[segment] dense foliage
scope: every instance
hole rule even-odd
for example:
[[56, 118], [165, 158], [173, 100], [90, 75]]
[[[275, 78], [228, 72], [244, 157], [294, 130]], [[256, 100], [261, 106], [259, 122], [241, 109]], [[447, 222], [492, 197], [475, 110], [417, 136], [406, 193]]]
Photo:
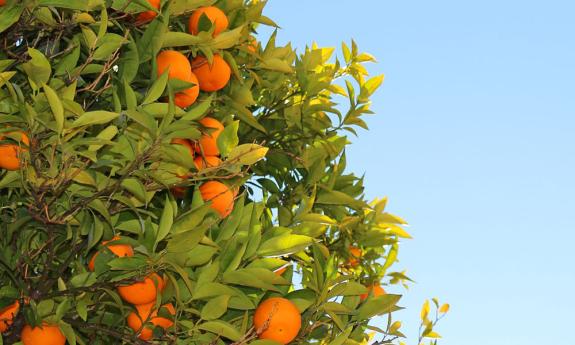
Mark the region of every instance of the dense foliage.
[[[293, 343], [364, 344], [375, 331], [381, 343], [397, 343], [403, 336], [391, 314], [398, 309], [399, 287], [410, 280], [403, 272], [394, 271], [400, 238], [409, 238], [402, 219], [385, 211], [386, 200], [365, 201], [362, 179], [346, 170], [347, 136], [367, 127], [363, 117], [370, 113], [370, 98], [383, 81], [383, 75], [369, 78], [364, 65], [375, 58], [359, 51], [355, 43], [343, 44], [340, 58], [334, 58], [334, 49], [311, 46], [299, 54], [290, 46], [276, 46], [275, 33], [265, 42], [257, 42], [258, 25], [277, 26], [262, 13], [266, 2], [234, 0], [162, 0], [159, 10], [145, 0], [9, 0], [0, 10], [0, 152], [16, 153], [17, 167], [9, 168], [6, 156], [0, 157], [0, 208], [0, 309], [17, 303], [20, 310], [4, 321], [3, 343], [18, 343], [24, 328], [55, 325], [71, 344], [272, 344], [271, 340], [259, 339], [269, 326], [253, 327], [253, 313], [263, 300], [281, 295], [297, 306], [302, 324]], [[229, 83], [217, 91], [208, 91], [200, 77], [200, 96], [189, 105], [178, 103], [182, 95], [198, 83], [172, 77], [171, 72], [158, 73], [158, 53], [173, 49], [195, 62], [204, 58], [210, 65], [220, 57], [232, 72]], [[165, 327], [151, 318], [143, 320], [154, 333], [143, 337], [144, 330], [130, 326], [129, 315], [141, 304], [129, 301], [140, 293], [122, 293], [118, 287], [131, 286], [148, 277], [155, 292], [152, 308], [158, 320], [167, 319]], [[221, 31], [206, 14], [198, 17], [199, 32], [189, 33], [189, 18], [200, 7], [213, 5], [222, 10], [230, 23]], [[437, 338], [427, 304], [422, 311], [422, 337]], [[202, 139], [215, 139], [214, 165], [209, 167]], [[233, 195], [233, 210], [215, 207], [221, 195]], [[215, 119], [224, 126], [216, 135], [205, 119]], [[221, 193], [208, 188], [214, 180], [223, 184]], [[380, 325], [368, 322], [378, 315], [384, 315]], [[194, 162], [194, 157], [205, 161], [207, 167]]]

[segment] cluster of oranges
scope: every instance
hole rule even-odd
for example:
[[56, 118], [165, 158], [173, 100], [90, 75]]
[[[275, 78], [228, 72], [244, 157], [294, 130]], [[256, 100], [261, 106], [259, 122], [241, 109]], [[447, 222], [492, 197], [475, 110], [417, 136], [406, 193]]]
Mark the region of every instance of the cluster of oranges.
[[[153, 327], [157, 326], [166, 329], [173, 325], [173, 321], [164, 317], [158, 316], [159, 309], [165, 309], [170, 315], [175, 315], [176, 311], [171, 303], [165, 304], [158, 309], [155, 307], [157, 298], [161, 293], [165, 286], [164, 279], [156, 273], [152, 273], [143, 280], [131, 284], [117, 286], [118, 293], [123, 300], [134, 305], [136, 311], [130, 313], [127, 318], [127, 324], [134, 332], [139, 333], [139, 338], [143, 340], [150, 340], [153, 336]], [[102, 242], [103, 250], [108, 250], [118, 257], [130, 257], [134, 255], [134, 249], [128, 244], [116, 244], [122, 238], [116, 235], [112, 240]], [[89, 271], [94, 271], [96, 258], [101, 253], [98, 250], [92, 257], [88, 265]]]
[[[176, 93], [174, 101], [177, 106], [181, 108], [186, 108], [194, 103], [199, 95], [200, 90], [206, 92], [213, 92], [223, 89], [228, 83], [231, 76], [231, 69], [229, 65], [220, 54], [214, 54], [211, 63], [210, 63], [206, 57], [198, 55], [191, 61], [181, 52], [174, 50], [166, 50], [157, 55], [156, 61], [158, 77], [168, 70], [168, 79], [176, 79], [192, 85], [192, 86], [180, 92]], [[202, 16], [207, 17], [211, 22], [214, 28], [213, 36], [215, 37], [228, 28], [229, 23], [226, 14], [215, 6], [208, 6], [197, 9], [193, 12], [190, 18], [188, 27], [190, 32], [195, 35], [199, 32], [199, 23]], [[152, 15], [147, 12], [140, 14], [147, 18]], [[155, 12], [151, 11], [155, 16]]]
[[[198, 56], [191, 61], [183, 53], [173, 50], [166, 50], [159, 53], [156, 59], [157, 75], [161, 75], [167, 71], [169, 79], [175, 79], [190, 84], [190, 87], [175, 94], [174, 101], [179, 108], [186, 108], [195, 103], [201, 91], [208, 92], [213, 92], [223, 89], [228, 83], [231, 76], [231, 68], [220, 54], [214, 54], [211, 63], [204, 56]], [[221, 164], [220, 154], [216, 140], [224, 129], [223, 123], [213, 118], [207, 117], [199, 121], [209, 132], [203, 134], [198, 143], [185, 138], [177, 138], [172, 140], [172, 144], [182, 145], [186, 147], [190, 153], [189, 157], [199, 171], [208, 168], [214, 168]], [[223, 218], [227, 217], [233, 209], [233, 202], [236, 193], [224, 184], [217, 181], [209, 181], [202, 184], [199, 188], [203, 199], [207, 202], [211, 202], [211, 207]], [[205, 16], [213, 24], [213, 38], [228, 28], [229, 22], [225, 13], [215, 6], [207, 6], [195, 10], [190, 17], [188, 26], [189, 32], [195, 35], [199, 33], [200, 17]], [[157, 14], [153, 11], [140, 14], [138, 21], [152, 18]], [[176, 197], [183, 197], [186, 188], [175, 187], [172, 191]], [[159, 9], [159, 2], [150, 1], [151, 5]], [[178, 177], [185, 179], [190, 176], [183, 175]]]
[[[352, 268], [355, 268], [359, 266], [363, 252], [360, 248], [351, 245], [348, 249], [350, 255], [347, 262], [347, 265]], [[360, 299], [363, 301], [367, 299], [367, 298], [371, 293], [375, 297], [381, 296], [387, 293], [385, 291], [381, 286], [380, 283], [376, 282], [368, 286], [367, 285], [368, 292], [360, 295]]]
[[[57, 325], [44, 323], [36, 327], [33, 327], [29, 325], [24, 326], [21, 333], [21, 341], [23, 345], [35, 345], [39, 344], [52, 345], [64, 345], [67, 340]], [[5, 332], [12, 325], [14, 317], [18, 314], [20, 307], [20, 301], [16, 301], [10, 305], [0, 309], [0, 334]]]
[[[198, 171], [219, 166], [222, 162], [219, 157], [220, 153], [217, 143], [217, 139], [224, 129], [223, 123], [211, 117], [205, 117], [199, 121], [201, 125], [205, 127], [208, 132], [204, 133], [197, 142], [188, 139], [178, 138], [172, 140], [172, 144], [184, 146], [189, 154], [187, 158], [193, 162]], [[234, 198], [239, 190], [233, 190], [224, 184], [218, 181], [208, 181], [200, 185], [199, 190], [204, 201], [212, 203], [209, 205], [223, 218], [227, 217], [232, 211], [234, 206]], [[182, 197], [185, 193], [185, 188], [181, 187], [177, 187], [172, 189], [173, 194], [177, 197]], [[189, 177], [188, 175], [177, 175], [184, 180]]]

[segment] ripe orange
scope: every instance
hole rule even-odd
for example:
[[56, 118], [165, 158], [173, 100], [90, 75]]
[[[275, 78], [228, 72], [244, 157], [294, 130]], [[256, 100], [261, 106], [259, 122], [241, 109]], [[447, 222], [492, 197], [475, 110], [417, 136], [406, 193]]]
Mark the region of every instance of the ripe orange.
[[198, 79], [194, 73], [190, 72], [190, 78], [183, 80], [189, 83], [193, 83], [195, 85], [186, 89], [175, 94], [174, 103], [180, 108], [184, 109], [195, 103], [199, 95], [200, 89], [199, 83]]
[[[157, 15], [156, 11], [150, 10], [149, 11], [143, 12], [138, 15], [137, 20], [137, 24], [143, 24], [148, 22], [154, 19]], [[160, 6], [161, 0], [147, 0], [150, 5], [158, 10], [160, 9]]]
[[203, 200], [207, 202], [211, 200], [211, 208], [213, 209], [223, 218], [227, 217], [232, 211], [234, 206], [234, 197], [233, 193], [227, 186], [220, 182], [216, 181], [209, 181], [202, 184], [199, 188]]
[[4, 6], [6, 4], [6, 0], [0, 0], [0, 6]]
[[58, 326], [54, 325], [50, 325], [46, 323], [44, 323], [40, 326], [33, 328], [29, 325], [25, 325], [21, 333], [21, 340], [23, 345], [64, 345], [66, 342], [66, 338], [60, 330]]
[[[106, 245], [110, 242], [119, 240], [122, 238], [119, 236], [114, 236], [111, 240], [102, 242], [102, 245], [107, 247], [114, 254], [119, 257], [131, 257], [135, 254], [131, 245], [125, 244], [118, 244]], [[97, 251], [92, 257], [89, 263], [88, 267], [90, 271], [95, 271], [95, 262], [97, 255], [101, 252]]]
[[130, 285], [124, 285], [118, 286], [117, 290], [123, 300], [129, 303], [137, 305], [150, 303], [156, 300], [158, 293], [160, 293], [164, 286], [164, 281], [157, 273], [153, 273], [140, 282], [137, 282]]
[[210, 168], [219, 166], [222, 163], [220, 158], [216, 156], [209, 156], [201, 157], [203, 156], [199, 156], [194, 159], [194, 163], [197, 169], [200, 171], [206, 168]]
[[208, 129], [208, 133], [203, 134], [199, 141], [199, 145], [194, 146], [197, 153], [202, 153], [206, 156], [216, 156], [220, 154], [219, 149], [217, 145], [217, 139], [221, 133], [224, 129], [223, 124], [219, 121], [213, 118], [209, 117], [205, 117], [198, 122]]
[[[18, 141], [21, 145], [15, 144], [6, 144], [0, 145], [0, 169], [13, 170], [20, 170], [20, 155], [22, 151], [26, 151], [30, 143], [28, 136], [23, 132], [19, 131], [20, 137]], [[6, 138], [0, 134], [0, 140], [4, 140]], [[10, 132], [7, 134], [14, 134], [14, 132]]]
[[169, 69], [168, 76], [169, 79], [178, 79], [184, 81], [188, 81], [192, 79], [191, 65], [188, 59], [185, 55], [178, 51], [172, 50], [165, 50], [158, 54], [156, 59], [157, 71], [157, 75], [159, 76], [163, 74], [165, 70]]
[[375, 298], [376, 297], [386, 294], [384, 293], [386, 293], [384, 289], [381, 287], [379, 283], [374, 283], [374, 284], [368, 287], [368, 292], [360, 295], [360, 299], [363, 301], [364, 300], [368, 297], [371, 292]]
[[284, 266], [280, 268], [273, 272], [277, 275], [280, 276], [281, 276], [286, 272], [289, 266], [288, 264], [288, 266]]
[[18, 314], [20, 305], [18, 300], [14, 302], [14, 303], [1, 309], [0, 310], [0, 333], [4, 332], [12, 325], [12, 321], [14, 317]]
[[[167, 329], [173, 325], [173, 321], [166, 318], [157, 316], [157, 310], [153, 310], [156, 302], [140, 305], [135, 305], [137, 312], [130, 313], [127, 318], [127, 325], [135, 332], [140, 331], [139, 338], [143, 340], [150, 340], [153, 336], [153, 327], [148, 325], [142, 328], [143, 323], [150, 323], [156, 326], [162, 327], [163, 329]], [[176, 315], [176, 311], [171, 303], [161, 306], [164, 308], [172, 315]]]
[[301, 327], [301, 316], [299, 311], [295, 305], [290, 301], [284, 298], [276, 297], [265, 299], [257, 308], [254, 315], [254, 325], [260, 339], [266, 339], [273, 340], [282, 344], [286, 344], [295, 339], [298, 334]]
[[205, 57], [201, 56], [197, 56], [192, 62], [192, 71], [197, 76], [201, 90], [207, 92], [212, 92], [220, 90], [228, 84], [231, 76], [231, 69], [227, 62], [218, 54], [214, 54], [211, 66]]
[[348, 260], [348, 265], [352, 267], [356, 267], [359, 265], [361, 256], [362, 256], [362, 250], [356, 247], [352, 246], [351, 246], [347, 249], [349, 249], [350, 257]]
[[189, 23], [188, 27], [190, 34], [197, 35], [199, 31], [200, 18], [204, 15], [208, 17], [212, 24], [215, 28], [213, 33], [213, 37], [215, 37], [228, 28], [229, 24], [228, 18], [223, 11], [218, 8], [214, 6], [208, 6], [206, 7], [202, 7], [194, 11], [189, 19]]
[[258, 45], [259, 45], [256, 38], [252, 35], [251, 34], [248, 38], [246, 45], [247, 50], [253, 53], [256, 53], [258, 49]]

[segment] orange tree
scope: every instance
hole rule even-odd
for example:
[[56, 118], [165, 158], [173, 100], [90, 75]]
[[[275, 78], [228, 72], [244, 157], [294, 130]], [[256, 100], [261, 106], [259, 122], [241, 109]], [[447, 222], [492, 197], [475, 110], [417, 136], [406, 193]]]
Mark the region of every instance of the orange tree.
[[[277, 26], [262, 13], [266, 1], [218, 0], [9, 0], [0, 2], [0, 300], [0, 327], [3, 343], [44, 344], [254, 344], [320, 343], [334, 345], [367, 343], [375, 331], [379, 344], [401, 342], [400, 322], [392, 318], [401, 296], [393, 285], [407, 284], [409, 277], [393, 269], [400, 239], [409, 237], [402, 219], [385, 211], [386, 200], [365, 201], [362, 179], [346, 171], [347, 136], [366, 126], [363, 116], [370, 113], [370, 97], [382, 83], [383, 76], [369, 77], [363, 64], [374, 60], [371, 55], [359, 52], [356, 44], [343, 45], [340, 59], [332, 57], [334, 49], [311, 46], [299, 54], [289, 45], [277, 46], [274, 33], [265, 43], [257, 40], [258, 25]], [[424, 304], [419, 342], [439, 337], [432, 328], [449, 307], [435, 301], [437, 318], [430, 318], [429, 303]]]

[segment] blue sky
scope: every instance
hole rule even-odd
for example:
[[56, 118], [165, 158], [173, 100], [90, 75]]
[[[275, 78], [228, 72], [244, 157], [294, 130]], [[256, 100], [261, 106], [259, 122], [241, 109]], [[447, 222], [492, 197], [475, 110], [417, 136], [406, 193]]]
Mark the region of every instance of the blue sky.
[[373, 110], [378, 114], [368, 119], [371, 130], [356, 137], [348, 155], [350, 169], [366, 176], [367, 193], [370, 198], [389, 196], [389, 210], [408, 219], [414, 239], [403, 244], [399, 265], [418, 281], [407, 293], [402, 304], [409, 309], [400, 313], [410, 344], [416, 344], [419, 309], [425, 298], [436, 296], [451, 303], [452, 311], [438, 328], [444, 345], [572, 344], [571, 325], [575, 308], [575, 252], [571, 249], [575, 240], [575, 20], [575, 3], [568, 1], [486, 1], [289, 0], [270, 0], [265, 13], [282, 25], [279, 42], [291, 41], [300, 49], [315, 40], [321, 46], [339, 46], [341, 41], [355, 38], [361, 49], [376, 56], [380, 63], [370, 67], [371, 73], [387, 75], [384, 85], [373, 99]]

